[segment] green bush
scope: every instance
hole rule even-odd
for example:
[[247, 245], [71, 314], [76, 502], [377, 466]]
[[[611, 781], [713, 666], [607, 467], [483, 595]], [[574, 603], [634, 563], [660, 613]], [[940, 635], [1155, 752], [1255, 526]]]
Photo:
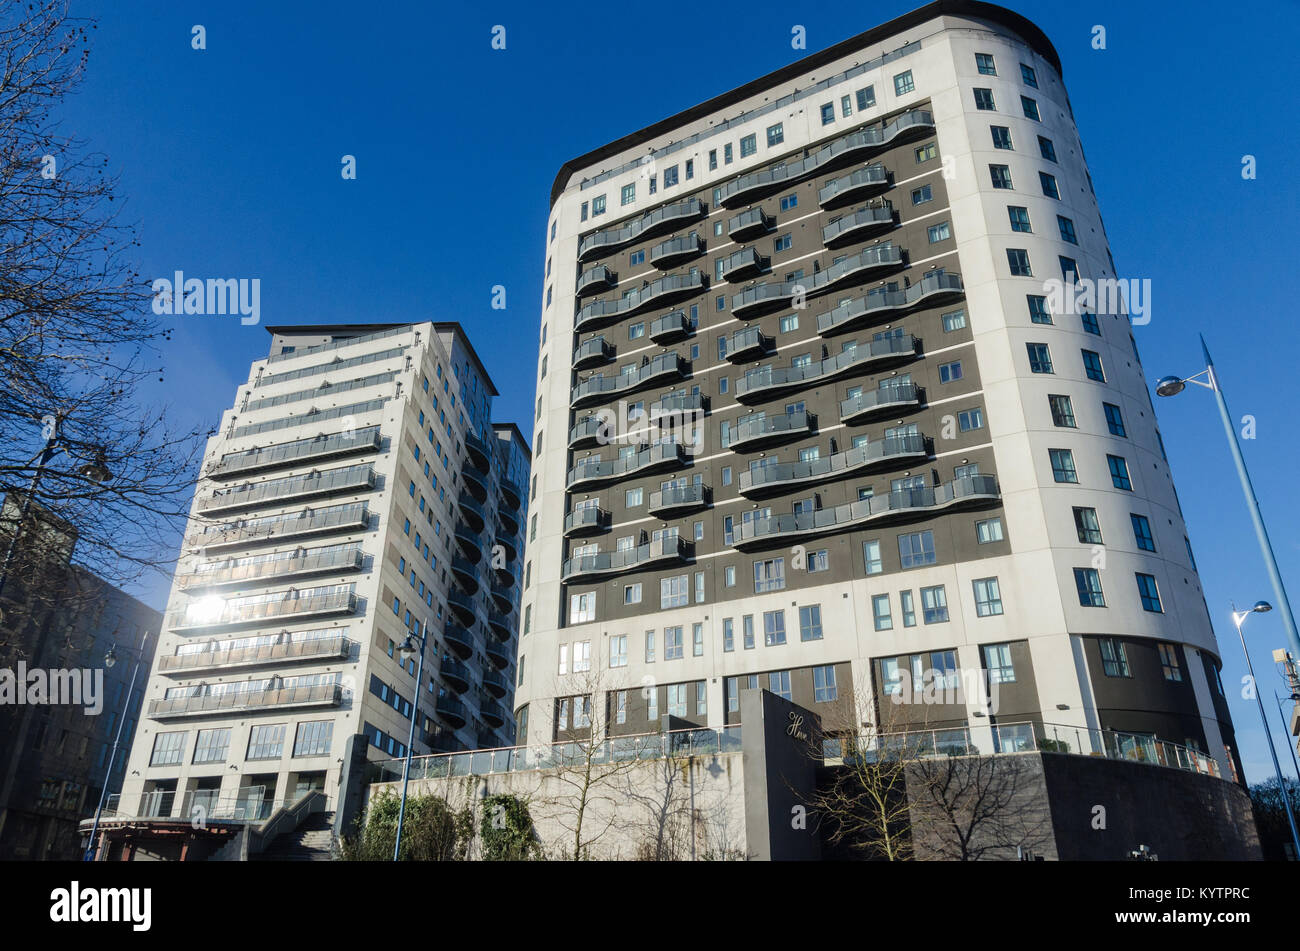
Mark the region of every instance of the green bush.
[[507, 794], [499, 794], [486, 797], [482, 800], [480, 825], [482, 859], [490, 861], [520, 861], [537, 858], [539, 853], [534, 831], [534, 826], [526, 802], [515, 796]]
[[[431, 795], [408, 796], [404, 818], [400, 859], [404, 861], [447, 861], [463, 859], [467, 848], [464, 818], [454, 813], [443, 798]], [[359, 819], [353, 835], [344, 839], [340, 848], [341, 858], [351, 861], [388, 861], [392, 859], [401, 798], [390, 790], [385, 790], [372, 799], [364, 824]]]

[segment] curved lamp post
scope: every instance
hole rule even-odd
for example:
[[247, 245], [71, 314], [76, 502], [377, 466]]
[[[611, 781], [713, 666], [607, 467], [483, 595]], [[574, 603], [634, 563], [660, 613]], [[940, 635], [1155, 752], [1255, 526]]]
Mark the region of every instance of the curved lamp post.
[[418, 714], [424, 657], [428, 634], [428, 623], [427, 618], [418, 640], [410, 632], [397, 650], [405, 667], [412, 654], [418, 652], [415, 695], [412, 707], [406, 754], [404, 760], [402, 786], [393, 857], [394, 862], [399, 860], [407, 795], [416, 721]]

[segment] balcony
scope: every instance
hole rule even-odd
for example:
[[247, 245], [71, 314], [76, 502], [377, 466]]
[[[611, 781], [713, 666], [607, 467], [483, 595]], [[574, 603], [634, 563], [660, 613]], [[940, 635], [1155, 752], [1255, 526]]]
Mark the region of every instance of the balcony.
[[463, 487], [474, 499], [480, 503], [486, 502], [489, 491], [489, 484], [487, 476], [479, 472], [472, 466], [464, 466], [461, 471]]
[[515, 593], [513, 588], [510, 584], [492, 583], [489, 590], [492, 603], [501, 612], [509, 613], [515, 611]]
[[319, 574], [361, 570], [364, 556], [359, 543], [350, 547], [300, 550], [282, 553], [255, 561], [228, 558], [227, 563], [211, 563], [190, 574], [178, 576], [177, 583], [180, 590], [188, 592], [235, 584], [254, 584], [295, 577], [304, 577]]
[[473, 432], [466, 432], [464, 437], [468, 458], [475, 473], [485, 477], [491, 472], [492, 450], [487, 441]]
[[[278, 619], [304, 620], [310, 618], [346, 615], [354, 612], [357, 598], [350, 590], [300, 596], [298, 591], [290, 589], [270, 596], [259, 596], [261, 600], [237, 599], [229, 601], [213, 596], [201, 600], [191, 605], [189, 610], [169, 615], [168, 628], [176, 632], [199, 631], [214, 631], [261, 624]], [[317, 589], [305, 589], [309, 592]]]
[[190, 536], [190, 543], [204, 551], [213, 552], [228, 548], [242, 548], [251, 544], [269, 542], [328, 533], [363, 531], [369, 527], [369, 512], [365, 502], [334, 506], [314, 511], [308, 507], [300, 512], [231, 523], [209, 527]]
[[453, 657], [447, 656], [442, 659], [439, 672], [443, 683], [459, 694], [464, 694], [470, 689], [473, 683], [472, 677], [467, 666]]
[[503, 643], [508, 643], [513, 636], [516, 628], [516, 618], [512, 612], [489, 611], [487, 620], [489, 629], [498, 640]]
[[493, 571], [495, 580], [494, 587], [499, 586], [512, 589], [518, 586], [519, 582], [519, 575], [515, 567], [506, 562], [500, 565], [494, 565], [491, 570]]
[[511, 654], [504, 645], [489, 641], [485, 646], [485, 652], [490, 662], [499, 670], [503, 670], [509, 667], [512, 659]]
[[581, 273], [577, 280], [576, 295], [579, 298], [611, 289], [617, 285], [617, 275], [604, 265], [598, 265]]
[[508, 506], [504, 506], [497, 509], [497, 518], [501, 529], [514, 536], [518, 536], [520, 529], [520, 522], [518, 514]]
[[590, 416], [581, 420], [569, 431], [568, 440], [568, 448], [574, 450], [593, 447], [606, 444], [610, 441], [614, 428], [612, 420], [596, 416]]
[[602, 365], [614, 359], [616, 352], [616, 348], [605, 341], [603, 337], [598, 336], [584, 342], [578, 346], [573, 355], [572, 366], [573, 370], [580, 370]]
[[661, 269], [669, 269], [703, 254], [706, 248], [704, 240], [695, 234], [671, 238], [658, 244], [651, 249], [649, 257], [652, 265]]
[[892, 203], [883, 200], [881, 204], [863, 207], [851, 213], [832, 221], [822, 229], [823, 243], [828, 247], [833, 248], [873, 238], [892, 230], [896, 225]]
[[451, 728], [457, 730], [464, 727], [467, 721], [467, 715], [466, 708], [463, 702], [447, 695], [438, 696], [435, 705], [435, 710], [440, 719]]
[[734, 393], [739, 402], [751, 404], [760, 402], [846, 376], [869, 372], [876, 368], [909, 360], [917, 357], [918, 341], [909, 334], [857, 345], [823, 361], [783, 368], [770, 368], [750, 371], [735, 381]]
[[662, 537], [637, 547], [585, 555], [565, 560], [562, 565], [561, 580], [565, 583], [617, 576], [629, 572], [647, 570], [656, 567], [687, 563], [692, 555], [692, 546], [681, 537], [673, 535]]
[[458, 497], [458, 504], [461, 515], [472, 530], [481, 532], [486, 524], [486, 513], [481, 503], [462, 490]]
[[673, 486], [650, 493], [648, 510], [651, 514], [664, 519], [684, 515], [708, 507], [712, 500], [711, 488], [700, 483], [690, 483], [683, 485]]
[[453, 555], [451, 562], [452, 573], [465, 591], [471, 596], [478, 591], [480, 586], [478, 569], [475, 565], [463, 558]]
[[499, 479], [500, 492], [509, 508], [517, 509], [521, 506], [525, 496], [524, 488], [502, 475]]
[[472, 626], [477, 617], [477, 611], [472, 598], [468, 595], [453, 588], [447, 593], [447, 601], [452, 610], [463, 625]]
[[580, 508], [576, 508], [565, 517], [564, 524], [564, 537], [569, 538], [586, 536], [603, 533], [608, 530], [611, 518], [610, 513], [596, 506], [585, 506]]
[[840, 402], [840, 421], [847, 424], [858, 424], [883, 415], [894, 415], [901, 410], [914, 409], [920, 405], [921, 389], [914, 383], [882, 384], [874, 390], [866, 391], [859, 395]]
[[671, 343], [688, 337], [693, 333], [693, 329], [684, 311], [674, 311], [655, 320], [651, 324], [649, 332], [650, 339], [661, 344]]
[[608, 376], [596, 374], [579, 383], [572, 392], [571, 405], [574, 408], [608, 402], [616, 398], [668, 381], [685, 379], [690, 373], [690, 363], [676, 353], [662, 353], [631, 371]]
[[376, 475], [370, 465], [359, 465], [321, 472], [315, 471], [302, 475], [256, 483], [249, 483], [216, 491], [199, 502], [198, 511], [205, 515], [228, 512], [268, 503], [278, 504], [336, 493], [368, 491], [375, 487]]
[[483, 545], [481, 537], [462, 523], [458, 523], [455, 532], [455, 537], [466, 560], [472, 563], [476, 563], [482, 560], [483, 554]]
[[708, 398], [700, 394], [677, 394], [664, 397], [650, 405], [648, 413], [651, 420], [656, 420], [666, 416], [689, 416], [694, 417], [707, 412], [708, 408]]
[[245, 713], [260, 710], [337, 706], [342, 702], [342, 685], [334, 683], [294, 687], [279, 687], [222, 694], [167, 698], [151, 701], [148, 710], [148, 717], [161, 720], [195, 716], [204, 716]]
[[732, 240], [737, 242], [749, 240], [771, 232], [775, 228], [776, 220], [760, 208], [752, 208], [728, 219], [727, 228], [728, 237]]
[[454, 623], [449, 622], [444, 626], [443, 639], [448, 647], [462, 660], [467, 660], [473, 655], [474, 649], [472, 636], [467, 629]]
[[703, 216], [707, 211], [707, 206], [697, 199], [693, 198], [682, 202], [653, 209], [640, 218], [622, 227], [590, 235], [580, 242], [578, 256], [580, 262], [609, 253], [636, 241], [645, 239], [674, 230], [685, 223]]
[[903, 266], [902, 250], [889, 243], [868, 248], [810, 276], [806, 276], [796, 281], [759, 284], [732, 296], [732, 314], [739, 319], [744, 319], [781, 308], [790, 304], [799, 293], [809, 298], [832, 291], [840, 286], [865, 281]]
[[883, 193], [891, 187], [889, 172], [880, 163], [862, 167], [849, 175], [829, 181], [818, 193], [819, 204], [824, 210], [828, 210], [850, 204], [854, 201], [874, 197]]
[[483, 671], [482, 681], [484, 689], [497, 699], [505, 698], [511, 687], [510, 681], [498, 671], [488, 669]]
[[725, 357], [729, 362], [736, 364], [759, 358], [772, 349], [772, 340], [757, 327], [747, 327], [733, 333], [726, 341], [725, 350]]
[[771, 464], [740, 473], [738, 492], [748, 498], [760, 498], [805, 488], [831, 481], [847, 479], [875, 469], [892, 467], [929, 458], [928, 446], [924, 436], [917, 434], [889, 437], [825, 457], [802, 462]]
[[228, 453], [209, 466], [205, 474], [210, 478], [222, 479], [241, 474], [301, 464], [308, 461], [378, 451], [383, 443], [379, 426], [371, 426], [350, 433], [346, 431], [328, 435], [324, 434], [264, 448]]
[[480, 716], [490, 727], [497, 728], [504, 726], [507, 715], [502, 707], [494, 700], [484, 696], [481, 700], [479, 707]]
[[518, 555], [518, 543], [515, 533], [508, 533], [504, 530], [498, 529], [494, 535], [495, 544], [500, 546], [507, 560], [512, 561], [516, 559]]
[[736, 452], [746, 452], [802, 438], [812, 434], [816, 417], [804, 411], [781, 413], [769, 416], [760, 413], [740, 418], [733, 427], [729, 449]]
[[964, 286], [960, 275], [937, 270], [928, 272], [917, 282], [904, 289], [874, 288], [863, 295], [818, 316], [818, 333], [823, 336], [832, 336], [891, 320], [912, 309], [946, 303], [964, 296]]
[[734, 252], [725, 259], [721, 266], [722, 278], [729, 282], [734, 283], [754, 277], [768, 270], [770, 258], [759, 254], [753, 247], [746, 247]]
[[995, 476], [979, 475], [935, 486], [894, 492], [807, 513], [773, 516], [736, 526], [735, 547], [742, 551], [786, 546], [804, 539], [848, 531], [883, 522], [893, 522], [911, 518], [927, 518], [953, 508], [977, 508], [996, 503], [1000, 497]]
[[576, 316], [574, 330], [579, 333], [594, 329], [614, 321], [630, 317], [655, 307], [667, 305], [702, 293], [708, 286], [704, 274], [698, 272], [666, 276], [652, 281], [620, 298], [608, 301], [593, 301], [582, 308]]
[[352, 641], [341, 635], [294, 640], [294, 635], [286, 634], [273, 636], [263, 643], [234, 647], [215, 646], [199, 651], [167, 655], [160, 658], [159, 669], [163, 674], [178, 675], [192, 675], [202, 672], [299, 662], [308, 659], [319, 661], [345, 660], [350, 656]]
[[659, 443], [628, 457], [604, 460], [594, 457], [581, 460], [567, 473], [566, 486], [567, 491], [584, 491], [611, 484], [627, 478], [680, 468], [686, 464], [683, 446], [675, 443]]

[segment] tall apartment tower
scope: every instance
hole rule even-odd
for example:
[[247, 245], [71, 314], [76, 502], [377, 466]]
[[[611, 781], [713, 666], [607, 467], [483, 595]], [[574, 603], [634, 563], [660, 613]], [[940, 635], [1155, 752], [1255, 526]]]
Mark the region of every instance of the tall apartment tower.
[[890, 723], [880, 698], [928, 684], [957, 688], [968, 671], [999, 688], [991, 705], [977, 689], [952, 689], [907, 713], [907, 724], [971, 728], [981, 745], [1017, 743], [1009, 724], [1053, 724], [1155, 735], [1209, 752], [1229, 778], [1238, 766], [1212, 629], [1128, 316], [1062, 301], [1063, 277], [1095, 282], [1117, 277], [1055, 49], [1025, 18], [987, 3], [941, 0], [565, 163], [554, 181], [549, 218], [516, 716], [523, 742], [546, 743], [588, 728], [595, 703], [613, 732], [642, 733], [669, 726], [719, 728], [739, 722], [739, 690], [760, 685], [851, 725], [861, 707]]
[[[271, 327], [271, 354], [255, 363], [209, 444], [116, 816], [187, 820], [199, 806], [212, 818], [262, 816], [311, 790], [322, 790], [334, 809], [343, 783], [360, 782], [363, 762], [405, 756], [413, 704], [416, 709], [415, 752], [507, 746], [514, 741], [512, 692], [529, 451], [517, 427], [490, 422], [494, 385], [459, 323], [409, 323]], [[400, 648], [410, 632], [428, 641], [419, 683], [416, 653], [404, 659]]]

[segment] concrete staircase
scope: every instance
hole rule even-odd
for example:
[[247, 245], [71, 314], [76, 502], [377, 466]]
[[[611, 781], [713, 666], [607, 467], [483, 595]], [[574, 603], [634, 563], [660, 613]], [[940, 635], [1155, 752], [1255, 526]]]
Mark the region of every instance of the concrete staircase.
[[258, 854], [250, 857], [255, 861], [330, 861], [332, 857], [332, 837], [333, 813], [318, 812], [310, 815], [295, 829], [280, 835]]

